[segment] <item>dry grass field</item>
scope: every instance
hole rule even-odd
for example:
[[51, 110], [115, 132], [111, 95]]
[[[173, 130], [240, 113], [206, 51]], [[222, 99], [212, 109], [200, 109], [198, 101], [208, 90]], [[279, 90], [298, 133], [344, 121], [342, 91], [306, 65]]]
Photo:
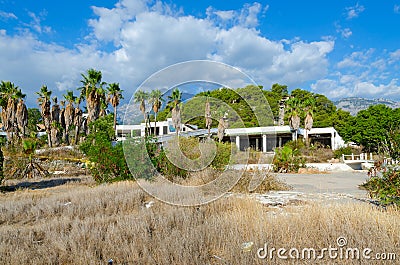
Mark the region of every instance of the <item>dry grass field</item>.
[[[363, 249], [371, 248], [373, 255], [378, 252], [393, 253], [397, 254], [397, 261], [392, 261], [388, 264], [398, 264], [400, 257], [400, 211], [389, 208], [384, 210], [365, 203], [333, 204], [302, 203], [281, 208], [268, 207], [251, 198], [231, 196], [197, 207], [178, 207], [159, 202], [143, 192], [137, 183], [128, 181], [110, 184], [94, 185], [89, 182], [81, 183], [73, 182], [55, 187], [32, 190], [20, 188], [15, 191], [0, 193], [0, 264], [106, 264], [111, 257], [115, 264], [375, 264], [384, 264], [377, 261], [348, 259], [343, 258], [329, 259], [327, 253], [323, 260], [305, 259], [279, 259], [275, 251], [273, 258], [259, 259], [256, 251], [267, 243], [269, 248], [281, 248], [290, 249], [315, 248], [317, 251], [330, 246], [337, 247], [337, 237], [346, 237], [348, 247]], [[243, 246], [247, 242], [249, 247]]]

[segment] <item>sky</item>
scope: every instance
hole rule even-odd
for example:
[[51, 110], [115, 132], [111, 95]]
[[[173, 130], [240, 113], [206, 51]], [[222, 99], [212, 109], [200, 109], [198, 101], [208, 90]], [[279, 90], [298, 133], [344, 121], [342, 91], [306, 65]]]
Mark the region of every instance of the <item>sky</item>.
[[58, 96], [81, 86], [81, 74], [91, 67], [103, 72], [103, 80], [109, 83], [118, 82], [124, 91], [124, 98], [129, 99], [137, 88], [154, 73], [172, 65], [192, 60], [210, 60], [229, 65], [242, 71], [258, 84], [268, 89], [275, 83], [287, 85], [290, 90], [300, 88], [325, 95], [332, 100], [348, 97], [382, 98], [400, 100], [400, 0], [369, 1], [313, 1], [284, 1], [280, 0], [262, 1], [204, 1], [170, 0], [164, 1], [142, 0], [87, 1], [75, 0], [64, 1], [44, 0], [34, 1], [0, 0], [0, 80], [8, 80], [20, 87], [27, 96], [28, 105], [35, 106], [36, 94], [42, 85], [46, 85]]

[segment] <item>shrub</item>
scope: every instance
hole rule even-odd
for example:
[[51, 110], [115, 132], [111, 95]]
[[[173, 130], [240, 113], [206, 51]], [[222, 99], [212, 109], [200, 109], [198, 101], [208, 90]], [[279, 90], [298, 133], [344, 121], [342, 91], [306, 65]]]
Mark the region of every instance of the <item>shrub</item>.
[[112, 115], [107, 115], [109, 116], [102, 117], [95, 121], [89, 124], [90, 128], [90, 133], [85, 141], [80, 146], [80, 148], [85, 154], [89, 160], [88, 167], [94, 179], [99, 183], [133, 178], [125, 160], [122, 144], [120, 143], [113, 144], [112, 139], [113, 135], [113, 122]]
[[[179, 137], [171, 140], [167, 143], [165, 148], [156, 142], [152, 135], [144, 139], [129, 139], [124, 142], [124, 149], [127, 161], [132, 173], [135, 178], [142, 178], [149, 179], [159, 173], [171, 181], [177, 177], [185, 179], [191, 170], [201, 169], [208, 166], [217, 170], [222, 170], [228, 165], [231, 159], [231, 155], [236, 153], [235, 146], [230, 143], [208, 142], [203, 142], [196, 138]], [[216, 150], [215, 157], [213, 157], [212, 148], [208, 148], [209, 144], [216, 145]], [[186, 164], [180, 164], [184, 159], [187, 159]], [[211, 161], [210, 165], [206, 164]]]
[[334, 151], [334, 157], [338, 159], [340, 159], [342, 156], [343, 155], [360, 154], [362, 150], [348, 146], [346, 147], [342, 147]]
[[400, 168], [398, 167], [388, 166], [382, 174], [382, 176], [374, 176], [370, 178], [367, 182], [361, 185], [361, 187], [367, 189], [372, 199], [377, 199], [382, 205], [394, 204], [400, 207]]
[[178, 176], [184, 179], [187, 175], [187, 171], [178, 167], [171, 163], [166, 155], [165, 151], [155, 140], [152, 136], [147, 136], [149, 137], [136, 139], [128, 139], [123, 143], [123, 147], [127, 163], [133, 177], [138, 178], [150, 179], [157, 174], [161, 173], [163, 175], [168, 179], [172, 180], [174, 176]]
[[299, 149], [293, 149], [289, 146], [296, 146], [289, 142], [290, 143], [285, 145], [281, 148], [277, 148], [275, 151], [275, 156], [273, 162], [274, 171], [277, 172], [297, 172], [299, 168], [304, 167], [305, 167], [305, 158], [302, 157], [300, 153]]

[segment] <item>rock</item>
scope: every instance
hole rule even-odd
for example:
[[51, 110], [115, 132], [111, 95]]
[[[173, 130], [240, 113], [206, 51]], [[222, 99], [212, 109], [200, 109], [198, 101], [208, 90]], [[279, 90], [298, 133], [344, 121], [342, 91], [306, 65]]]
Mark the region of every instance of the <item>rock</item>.
[[367, 163], [363, 163], [362, 162], [361, 167], [363, 170], [367, 170], [371, 169], [374, 165], [374, 164], [366, 162]]
[[333, 158], [326, 161], [329, 163], [340, 163], [340, 159], [337, 159]]

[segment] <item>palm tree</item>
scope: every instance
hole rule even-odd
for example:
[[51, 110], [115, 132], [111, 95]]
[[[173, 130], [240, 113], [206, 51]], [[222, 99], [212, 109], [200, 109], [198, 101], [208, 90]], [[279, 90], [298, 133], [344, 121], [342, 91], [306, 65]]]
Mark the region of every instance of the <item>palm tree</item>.
[[296, 141], [297, 139], [297, 130], [299, 129], [300, 125], [300, 115], [301, 107], [300, 102], [298, 98], [292, 97], [293, 98], [289, 98], [286, 102], [286, 104], [289, 110], [289, 125], [294, 132], [295, 137], [294, 138]]
[[157, 133], [157, 129], [156, 131], [157, 125], [157, 114], [159, 111], [162, 105], [163, 100], [162, 97], [162, 92], [158, 89], [154, 89], [156, 90], [152, 90], [150, 94], [150, 103], [152, 106], [153, 112], [154, 110], [155, 124], [154, 135], [158, 134]]
[[7, 137], [8, 141], [12, 141], [14, 134], [13, 132], [18, 132], [18, 127], [16, 114], [17, 110], [17, 104], [19, 100], [26, 96], [22, 93], [20, 89], [11, 82], [9, 81], [2, 81], [0, 85], [0, 104], [2, 108], [2, 113], [1, 113], [3, 124], [4, 129], [7, 133]]
[[134, 95], [134, 102], [139, 103], [139, 108], [142, 113], [144, 117], [144, 120], [146, 124], [145, 133], [146, 136], [147, 134], [147, 125], [146, 112], [146, 108], [145, 101], [149, 98], [149, 94], [148, 93], [141, 90], [137, 90]]
[[171, 110], [172, 108], [172, 119], [173, 125], [176, 131], [176, 133], [178, 136], [181, 128], [181, 120], [180, 109], [181, 97], [182, 95], [178, 88], [175, 88], [170, 96], [168, 96], [169, 101], [168, 101], [167, 105]]
[[107, 90], [107, 101], [110, 102], [110, 103], [114, 109], [114, 120], [113, 124], [114, 128], [114, 131], [116, 131], [117, 115], [117, 108], [120, 102], [120, 99], [123, 99], [122, 92], [124, 91], [120, 88], [119, 83], [112, 83], [108, 85]]
[[26, 95], [21, 93], [21, 97], [18, 102], [17, 106], [16, 117], [18, 128], [21, 133], [23, 138], [25, 137], [25, 133], [26, 127], [28, 124], [28, 113], [27, 108], [23, 99]]
[[41, 110], [41, 114], [44, 124], [48, 138], [48, 146], [52, 148], [51, 133], [51, 112], [50, 108], [51, 102], [50, 104], [50, 99], [52, 92], [53, 91], [48, 90], [47, 86], [43, 85], [40, 90], [40, 91], [35, 93], [39, 96], [38, 101], [40, 105]]
[[101, 99], [100, 106], [100, 108], [99, 117], [103, 117], [107, 115], [108, 102], [104, 99]]
[[315, 99], [313, 98], [308, 98], [303, 102], [303, 106], [305, 113], [306, 111], [306, 116], [304, 122], [305, 133], [306, 143], [307, 147], [309, 145], [308, 132], [308, 131], [312, 129], [313, 123], [313, 111], [315, 107]]
[[82, 125], [82, 111], [80, 108], [80, 103], [81, 99], [78, 97], [75, 102], [76, 104], [76, 106], [74, 112], [74, 119], [75, 131], [74, 144], [77, 145], [78, 143], [79, 134], [80, 128]]
[[60, 141], [60, 128], [59, 130], [60, 122], [60, 107], [58, 104], [58, 102], [57, 97], [53, 97], [53, 105], [51, 108], [51, 121], [52, 129], [51, 127], [52, 141], [52, 145], [55, 146], [59, 145]]
[[208, 138], [210, 138], [210, 131], [212, 123], [212, 119], [211, 115], [210, 104], [208, 96], [207, 97], [205, 105], [205, 123], [206, 127], [208, 130]]
[[65, 102], [66, 101], [62, 100], [61, 99], [60, 104], [61, 105], [59, 117], [60, 125], [62, 129], [62, 138], [64, 141], [66, 137], [65, 124]]
[[81, 74], [83, 80], [80, 81], [84, 86], [78, 89], [82, 92], [81, 93], [80, 97], [85, 100], [86, 100], [87, 104], [86, 104], [88, 115], [87, 122], [95, 121], [99, 116], [101, 108], [101, 102], [103, 98], [104, 100], [105, 95], [105, 91], [103, 87], [106, 83], [102, 81], [102, 75], [101, 71], [98, 71], [94, 69], [87, 70], [87, 75]]
[[64, 99], [68, 102], [64, 112], [65, 126], [65, 140], [66, 144], [69, 144], [69, 134], [70, 128], [74, 123], [74, 116], [75, 110], [73, 104], [76, 99], [76, 96], [74, 96], [73, 91], [71, 91], [67, 90], [67, 94], [64, 95]]

